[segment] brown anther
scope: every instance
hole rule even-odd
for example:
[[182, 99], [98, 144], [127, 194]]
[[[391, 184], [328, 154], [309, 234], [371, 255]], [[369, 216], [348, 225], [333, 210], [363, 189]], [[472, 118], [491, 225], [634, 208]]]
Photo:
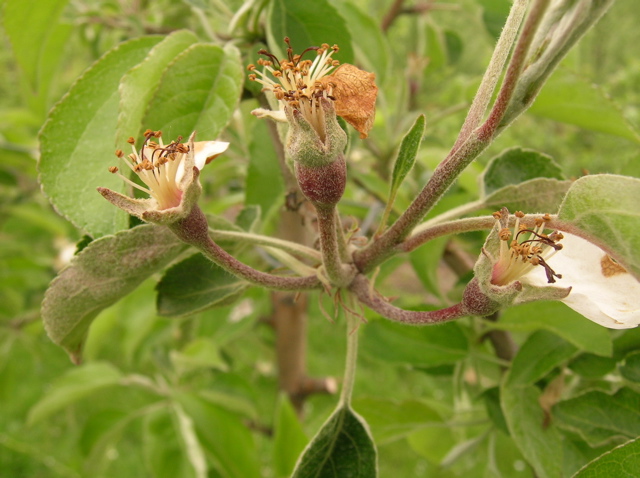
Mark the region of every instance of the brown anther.
[[552, 220], [550, 215], [547, 213], [541, 218], [546, 222], [550, 222]]
[[115, 154], [118, 158], [122, 158], [124, 155], [123, 151], [119, 149], [118, 148], [115, 152]]
[[136, 144], [135, 143], [135, 139], [133, 137], [129, 137], [127, 140], [127, 144], [128, 143], [132, 145]]
[[530, 264], [534, 265], [535, 266], [539, 265], [540, 263], [539, 257], [535, 256], [529, 260]]
[[511, 232], [508, 228], [504, 228], [500, 230], [499, 234], [500, 240], [506, 241], [510, 239], [511, 237]]
[[497, 212], [492, 213], [493, 218], [497, 220], [502, 218], [502, 215], [500, 211], [495, 211]]
[[514, 214], [515, 217], [520, 218], [524, 218], [525, 216], [525, 214], [521, 211], [516, 211]]
[[118, 172], [118, 168], [116, 166], [112, 166], [108, 168], [109, 172], [114, 174]]
[[535, 224], [537, 227], [541, 227], [544, 223], [545, 222], [543, 218], [535, 218]]
[[146, 129], [143, 135], [147, 139], [154, 136], [154, 131], [153, 131], [150, 129]]
[[249, 74], [248, 77], [250, 81], [256, 81], [257, 77], [255, 74]]
[[134, 171], [134, 172], [138, 173], [142, 171], [143, 168], [141, 164], [139, 163], [135, 165], [133, 169]]
[[128, 156], [128, 157], [132, 162], [136, 163], [138, 159], [136, 154], [130, 153]]
[[256, 68], [257, 67], [253, 64], [249, 64], [247, 67], [247, 70], [250, 71], [254, 71]]

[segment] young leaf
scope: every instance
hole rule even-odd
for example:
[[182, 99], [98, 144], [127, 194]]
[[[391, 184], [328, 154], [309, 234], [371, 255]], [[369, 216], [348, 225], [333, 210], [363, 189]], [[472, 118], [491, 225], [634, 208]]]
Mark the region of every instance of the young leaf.
[[122, 43], [108, 52], [82, 75], [58, 104], [52, 109], [40, 135], [39, 179], [44, 192], [58, 212], [94, 238], [114, 233], [127, 227], [128, 215], [105, 200], [95, 189], [100, 186], [123, 192], [123, 182], [116, 176], [108, 173], [107, 166], [115, 163], [115, 131], [117, 126], [119, 97], [118, 88], [122, 75], [142, 61], [153, 47], [162, 40], [161, 36], [139, 38]]
[[589, 236], [590, 240], [622, 263], [633, 276], [640, 279], [640, 242], [640, 210], [637, 205], [640, 194], [640, 179], [613, 175], [594, 175], [582, 177], [573, 183], [560, 207], [558, 215], [561, 220], [572, 223]]
[[519, 184], [509, 185], [497, 190], [486, 197], [482, 199], [483, 208], [497, 208], [506, 207], [512, 211], [520, 210], [530, 212], [545, 212], [552, 213], [558, 210], [559, 205], [569, 189], [572, 183], [568, 180], [560, 180], [549, 178], [535, 178]]
[[[3, 20], [5, 31], [10, 39], [15, 58], [30, 83], [31, 88], [35, 91], [40, 91], [41, 82], [49, 80], [46, 75], [51, 75], [51, 71], [44, 71], [43, 64], [47, 59], [45, 52], [59, 57], [64, 49], [60, 48], [56, 51], [49, 48], [52, 38], [55, 42], [56, 33], [63, 26], [58, 23], [59, 18], [69, 0], [51, 0], [43, 3], [38, 0], [7, 0], [4, 5]], [[64, 39], [71, 32], [67, 30], [63, 35]]]
[[375, 321], [368, 324], [364, 329], [361, 339], [362, 352], [368, 354], [377, 359], [394, 363], [409, 364], [415, 366], [432, 367], [456, 362], [466, 357], [468, 349], [468, 343], [463, 331], [457, 323], [451, 322], [434, 327], [410, 328], [402, 324], [398, 324], [387, 321]]
[[300, 53], [309, 46], [319, 46], [323, 43], [336, 44], [340, 47], [340, 51], [334, 58], [343, 63], [353, 63], [354, 59], [351, 36], [345, 21], [336, 9], [326, 0], [315, 0], [311, 2], [295, 0], [275, 0], [270, 3], [267, 24], [267, 36], [270, 50], [279, 58], [286, 58], [284, 54], [286, 47], [283, 41], [284, 37], [289, 37], [295, 53]]
[[238, 50], [230, 45], [224, 48], [209, 44], [195, 44], [184, 51], [168, 66], [152, 99], [143, 122], [144, 127], [156, 130], [162, 130], [168, 138], [174, 138], [180, 135], [186, 138], [194, 131], [198, 131], [198, 140], [216, 139], [229, 121], [240, 96], [243, 80], [243, 71]]
[[482, 176], [482, 196], [487, 196], [509, 185], [516, 185], [532, 179], [541, 178], [551, 178], [559, 180], [565, 179], [560, 168], [550, 156], [531, 150], [516, 147], [508, 149], [491, 159]]
[[304, 451], [297, 463], [292, 478], [340, 478], [348, 476], [352, 478], [372, 478], [377, 477], [377, 451], [366, 422], [347, 405], [341, 405], [329, 418]]
[[605, 477], [626, 478], [635, 478], [640, 476], [640, 438], [636, 438], [607, 452], [588, 464], [576, 473], [572, 478], [601, 478]]
[[245, 205], [256, 205], [260, 207], [266, 221], [272, 208], [278, 207], [284, 201], [284, 185], [282, 175], [278, 166], [278, 158], [269, 136], [267, 121], [256, 121], [252, 129], [252, 139], [249, 145], [250, 154], [245, 183]]
[[601, 89], [573, 74], [560, 70], [547, 81], [544, 87], [529, 110], [533, 114], [562, 122], [576, 125], [589, 130], [606, 133], [624, 138], [639, 144], [640, 138], [637, 132], [625, 118], [620, 107], [613, 102]]
[[290, 476], [296, 463], [297, 459], [304, 449], [308, 442], [308, 438], [304, 432], [295, 411], [286, 395], [281, 394], [278, 400], [277, 409], [275, 415], [275, 431], [273, 447], [273, 461], [275, 471], [278, 477], [286, 477]]
[[532, 334], [524, 343], [513, 361], [512, 366], [506, 380], [508, 386], [525, 385], [529, 385], [544, 377], [548, 372], [568, 359], [577, 351], [577, 347], [565, 341], [556, 335], [544, 330], [540, 330]]
[[628, 438], [634, 438], [640, 435], [640, 394], [628, 388], [622, 388], [612, 395], [599, 391], [591, 391], [577, 397], [558, 403], [553, 410], [554, 418], [558, 421], [558, 425], [569, 429], [577, 433], [592, 447], [601, 446], [621, 437]]
[[174, 236], [168, 229], [150, 225], [144, 225], [93, 241], [74, 258], [69, 266], [64, 269], [52, 282], [46, 292], [42, 307], [42, 315], [46, 331], [53, 342], [65, 349], [74, 363], [79, 363], [81, 359], [82, 349], [92, 321], [101, 311], [129, 293], [150, 275], [164, 267], [187, 247]]
[[562, 469], [563, 455], [562, 437], [558, 430], [553, 427], [543, 428], [544, 418], [544, 413], [538, 402], [540, 391], [534, 386], [508, 386], [504, 384], [501, 389], [501, 397], [502, 407], [511, 436], [523, 455], [534, 469], [539, 478], [560, 478], [564, 475]]
[[184, 316], [205, 310], [212, 307], [226, 305], [236, 300], [250, 285], [246, 282], [230, 274], [200, 254], [195, 254], [168, 269], [157, 286], [158, 295], [157, 300], [158, 315], [171, 317]]
[[193, 421], [200, 444], [208, 455], [213, 457], [213, 461], [219, 473], [215, 476], [223, 476], [229, 478], [244, 478], [261, 476], [260, 470], [252, 434], [238, 416], [193, 394], [181, 393], [176, 393], [175, 398], [182, 407], [184, 411]]
[[45, 396], [30, 409], [27, 420], [28, 424], [32, 425], [48, 417], [59, 410], [91, 394], [110, 386], [118, 385], [122, 377], [122, 373], [111, 364], [104, 362], [93, 362], [69, 370], [55, 381]]
[[[385, 36], [383, 35], [379, 25], [374, 19], [354, 4], [350, 2], [331, 0], [332, 5], [339, 10], [340, 14], [345, 20], [353, 40], [352, 45], [355, 51], [356, 59], [362, 66], [364, 70], [375, 72], [376, 76], [377, 82], [384, 83], [389, 61], [389, 47]], [[366, 37], [366, 44], [358, 40]]]
[[531, 332], [541, 329], [546, 329], [582, 350], [602, 356], [612, 356], [612, 344], [611, 335], [608, 330], [597, 324], [587, 320], [580, 314], [568, 308], [560, 302], [546, 301], [548, 302], [535, 302], [506, 309], [498, 322], [491, 325], [501, 329], [522, 332], [527, 331]]
[[116, 145], [123, 147], [128, 137], [137, 137], [140, 130], [148, 127], [142, 123], [145, 112], [152, 97], [161, 80], [163, 73], [174, 59], [187, 48], [197, 42], [197, 37], [191, 32], [183, 30], [171, 33], [152, 49], [146, 59], [130, 70], [122, 77], [119, 90], [120, 96], [120, 111], [117, 130]]
[[640, 383], [640, 351], [636, 351], [631, 353], [625, 357], [624, 363], [620, 367], [620, 372], [623, 377], [631, 382]]
[[415, 122], [409, 131], [402, 140], [396, 161], [393, 168], [391, 185], [390, 186], [389, 201], [393, 203], [397, 190], [415, 164], [416, 158], [425, 130], [426, 120], [424, 115], [420, 115]]

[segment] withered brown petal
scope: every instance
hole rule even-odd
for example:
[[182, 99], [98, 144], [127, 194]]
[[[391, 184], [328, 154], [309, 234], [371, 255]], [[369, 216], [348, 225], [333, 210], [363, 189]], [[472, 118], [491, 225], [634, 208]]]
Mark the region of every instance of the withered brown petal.
[[336, 99], [334, 104], [337, 115], [342, 117], [360, 133], [360, 138], [366, 138], [373, 125], [375, 117], [375, 105], [378, 89], [375, 83], [375, 74], [360, 69], [350, 64], [342, 64], [334, 73], [320, 80], [325, 87], [330, 84], [333, 88], [333, 95]]

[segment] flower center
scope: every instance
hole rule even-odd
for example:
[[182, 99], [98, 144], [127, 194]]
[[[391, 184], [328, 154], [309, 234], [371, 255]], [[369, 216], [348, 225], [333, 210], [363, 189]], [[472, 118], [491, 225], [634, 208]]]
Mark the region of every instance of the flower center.
[[[332, 95], [334, 86], [331, 81], [324, 80], [340, 63], [330, 57], [340, 49], [336, 44], [332, 48], [326, 43], [319, 47], [309, 47], [300, 54], [294, 54], [288, 37], [284, 39], [287, 44], [287, 58], [280, 61], [272, 54], [266, 50], [260, 50], [258, 53], [268, 58], [258, 60], [258, 64], [264, 68], [260, 72], [254, 64], [248, 65], [248, 70], [252, 72], [249, 76], [250, 80], [260, 83], [264, 86], [263, 91], [269, 91], [287, 108], [291, 108], [301, 112], [305, 120], [309, 122], [318, 133], [321, 139], [325, 138], [325, 130], [324, 112], [320, 103], [321, 98], [336, 100]], [[303, 59], [304, 54], [314, 50], [317, 54], [314, 60]]]
[[[548, 283], [555, 283], [557, 278], [562, 278], [562, 274], [558, 274], [548, 265], [548, 260], [564, 246], [558, 242], [564, 237], [558, 230], [548, 234], [544, 233], [545, 225], [550, 219], [549, 214], [536, 219], [536, 225], [532, 230], [520, 224], [520, 220], [526, 215], [518, 211], [515, 215], [515, 224], [512, 232], [508, 227], [502, 227], [499, 232], [500, 244], [500, 251], [498, 260], [493, 269], [491, 282], [496, 285], [506, 285], [530, 272], [534, 267], [539, 266], [544, 268]], [[503, 213], [498, 212], [494, 214], [500, 225]]]
[[[189, 149], [188, 145], [180, 143], [183, 137], [179, 137], [168, 145], [163, 144], [161, 131], [146, 130], [144, 134], [145, 139], [142, 147], [138, 153], [135, 148], [135, 141], [132, 137], [127, 140], [132, 146], [133, 152], [127, 156], [120, 150], [116, 150], [116, 155], [140, 178], [147, 188], [137, 184], [118, 172], [118, 167], [109, 168], [110, 172], [117, 174], [126, 182], [132, 186], [148, 194], [158, 202], [158, 209], [166, 209], [179, 206], [182, 195], [182, 191], [179, 186], [179, 178], [177, 174], [181, 163]], [[158, 139], [158, 144], [151, 139]]]

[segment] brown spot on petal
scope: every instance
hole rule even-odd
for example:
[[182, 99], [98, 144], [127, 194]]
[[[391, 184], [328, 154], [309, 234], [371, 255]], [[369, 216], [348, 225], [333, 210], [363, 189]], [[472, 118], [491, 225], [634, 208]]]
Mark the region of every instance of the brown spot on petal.
[[601, 270], [604, 277], [608, 278], [619, 274], [627, 273], [627, 270], [616, 261], [608, 255], [604, 255], [600, 262], [601, 266]]
[[361, 138], [366, 138], [373, 125], [375, 114], [375, 105], [378, 89], [375, 83], [375, 74], [367, 72], [349, 64], [342, 64], [334, 73], [318, 80], [326, 88], [332, 87], [332, 95], [335, 99], [335, 105], [336, 114], [342, 117], [359, 132]]

